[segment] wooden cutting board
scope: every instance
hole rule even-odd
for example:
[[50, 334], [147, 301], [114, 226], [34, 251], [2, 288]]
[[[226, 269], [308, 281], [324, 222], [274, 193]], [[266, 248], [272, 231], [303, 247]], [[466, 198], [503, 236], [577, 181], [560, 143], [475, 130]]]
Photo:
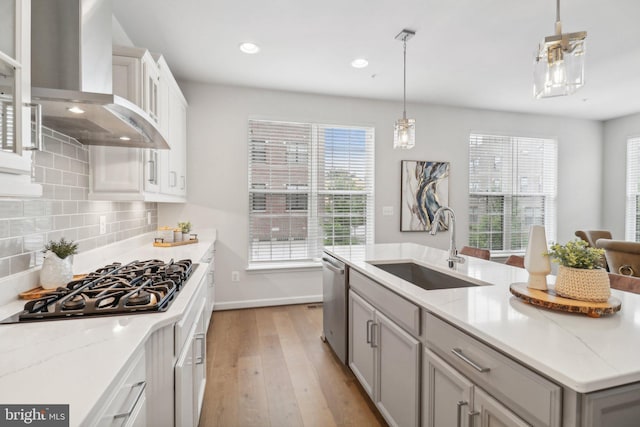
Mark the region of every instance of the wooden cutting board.
[[594, 302], [574, 300], [557, 295], [553, 289], [549, 289], [546, 291], [528, 288], [526, 283], [514, 283], [510, 285], [510, 292], [515, 296], [530, 304], [558, 311], [586, 314], [587, 316], [597, 318], [603, 315], [613, 314], [621, 309], [621, 301], [612, 295], [607, 302]]
[[162, 239], [155, 239], [158, 241], [154, 241], [153, 246], [156, 247], [172, 247], [191, 244], [195, 243], [199, 243], [197, 237], [196, 239], [186, 240], [188, 241], [172, 242], [167, 242], [159, 241]]
[[[26, 291], [19, 293], [19, 298], [27, 300], [37, 299], [45, 296], [51, 293], [56, 291], [56, 289], [45, 289], [39, 286]], [[73, 276], [73, 280], [77, 280], [82, 278], [86, 276], [86, 274], [79, 274]]]

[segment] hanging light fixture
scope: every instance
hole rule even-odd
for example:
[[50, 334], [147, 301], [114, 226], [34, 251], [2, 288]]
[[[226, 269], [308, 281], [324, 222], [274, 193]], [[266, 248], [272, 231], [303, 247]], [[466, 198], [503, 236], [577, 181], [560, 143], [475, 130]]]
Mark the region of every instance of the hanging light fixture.
[[556, 0], [556, 12], [555, 35], [546, 37], [539, 46], [535, 60], [534, 77], [534, 97], [541, 98], [568, 95], [572, 94], [584, 85], [584, 61], [586, 49], [585, 41], [587, 33], [584, 31], [572, 33], [562, 33], [560, 17], [560, 0]]
[[415, 35], [415, 32], [410, 30], [404, 29], [394, 38], [403, 42], [404, 59], [403, 66], [404, 73], [403, 98], [403, 117], [395, 122], [394, 131], [394, 148], [410, 149], [414, 147], [415, 143], [415, 119], [407, 119], [406, 116], [406, 42]]

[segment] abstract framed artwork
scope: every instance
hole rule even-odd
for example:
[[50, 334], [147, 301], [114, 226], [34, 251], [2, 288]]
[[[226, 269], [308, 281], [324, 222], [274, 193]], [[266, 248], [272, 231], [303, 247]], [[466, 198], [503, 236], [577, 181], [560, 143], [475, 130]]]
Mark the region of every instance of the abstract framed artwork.
[[[401, 212], [400, 216], [401, 222], [400, 231], [431, 231], [434, 214], [441, 206], [448, 206], [448, 198], [449, 162], [402, 160], [401, 165]], [[448, 216], [444, 215], [439, 225], [439, 231], [448, 230]]]

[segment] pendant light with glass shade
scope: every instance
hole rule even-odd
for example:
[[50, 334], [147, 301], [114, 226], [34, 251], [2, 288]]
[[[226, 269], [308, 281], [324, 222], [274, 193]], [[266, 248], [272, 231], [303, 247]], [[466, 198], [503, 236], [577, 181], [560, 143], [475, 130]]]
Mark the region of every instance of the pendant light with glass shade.
[[403, 116], [395, 122], [394, 131], [394, 148], [409, 149], [413, 148], [415, 144], [415, 119], [407, 119], [406, 116], [406, 42], [415, 35], [415, 32], [410, 30], [404, 29], [394, 38], [403, 42], [404, 61], [403, 66], [404, 75], [403, 82]]
[[560, 17], [560, 0], [556, 0], [556, 12], [555, 35], [545, 37], [538, 49], [535, 60], [534, 69], [534, 97], [542, 98], [568, 95], [572, 94], [584, 85], [584, 64], [586, 49], [585, 41], [587, 33], [583, 31], [572, 33], [562, 33]]

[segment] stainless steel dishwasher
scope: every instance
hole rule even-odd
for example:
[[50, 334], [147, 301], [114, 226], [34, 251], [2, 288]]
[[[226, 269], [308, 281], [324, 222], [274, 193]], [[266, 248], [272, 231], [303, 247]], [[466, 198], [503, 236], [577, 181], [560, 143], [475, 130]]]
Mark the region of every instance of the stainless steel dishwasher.
[[345, 264], [327, 253], [323, 253], [322, 259], [323, 269], [323, 338], [330, 345], [337, 356], [346, 366], [347, 363], [347, 321], [347, 301], [348, 289], [347, 284], [348, 270]]

